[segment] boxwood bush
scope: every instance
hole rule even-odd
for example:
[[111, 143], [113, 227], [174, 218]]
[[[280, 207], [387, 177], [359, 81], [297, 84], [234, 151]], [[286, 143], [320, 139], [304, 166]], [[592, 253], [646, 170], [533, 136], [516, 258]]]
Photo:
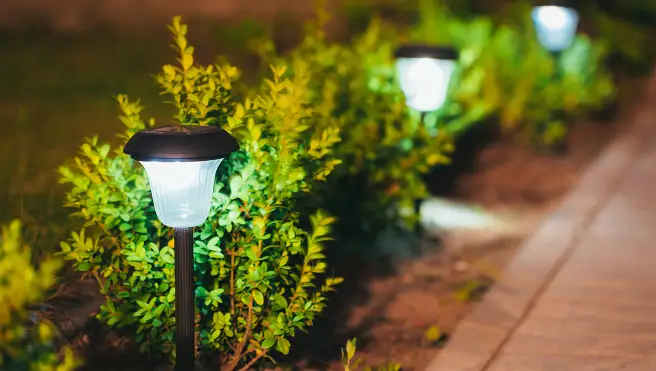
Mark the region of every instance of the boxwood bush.
[[416, 218], [413, 211], [415, 200], [428, 195], [422, 178], [434, 165], [446, 163], [452, 147], [451, 134], [428, 123], [421, 124], [419, 114], [406, 108], [403, 95], [396, 81], [393, 55], [395, 46], [394, 36], [386, 33], [386, 25], [378, 21], [371, 22], [365, 33], [346, 43], [330, 42], [326, 36], [324, 27], [330, 16], [320, 7], [317, 20], [311, 24], [301, 44], [288, 53], [278, 54], [270, 39], [259, 43], [257, 49], [262, 58], [269, 63], [286, 65], [290, 78], [299, 70], [307, 71], [308, 97], [319, 117], [313, 123], [318, 130], [324, 127], [331, 127], [340, 132], [342, 140], [334, 146], [333, 155], [342, 162], [322, 185], [303, 200], [306, 206], [325, 208], [338, 217], [340, 242], [336, 247], [367, 249], [388, 230], [406, 230], [414, 225]]
[[[239, 72], [231, 65], [197, 65], [186, 37], [187, 27], [176, 17], [170, 27], [179, 56], [177, 65], [165, 65], [156, 80], [175, 107], [175, 122], [188, 125], [220, 125], [238, 139], [241, 150], [222, 162], [216, 179], [210, 215], [206, 222], [195, 229], [194, 238], [198, 346], [201, 358], [219, 363], [226, 370], [247, 369], [260, 360], [289, 352], [290, 341], [298, 332], [307, 330], [326, 305], [326, 295], [341, 279], [325, 278], [326, 264], [322, 253], [323, 243], [329, 239], [333, 219], [319, 209], [307, 214], [298, 213], [294, 207], [296, 196], [312, 191], [316, 184], [325, 180], [339, 162], [332, 154], [334, 144], [340, 140], [339, 131], [329, 127], [319, 129], [310, 124], [318, 115], [309, 98], [307, 78], [300, 69], [290, 78], [285, 78], [285, 66], [272, 66], [271, 78], [264, 80], [256, 95], [242, 100], [231, 91]], [[113, 147], [92, 137], [82, 145], [80, 155], [60, 170], [62, 182], [70, 185], [66, 204], [85, 220], [84, 229], [73, 233], [61, 246], [63, 254], [79, 272], [95, 277], [106, 300], [97, 316], [108, 325], [134, 336], [142, 350], [174, 358], [174, 249], [172, 232], [158, 221], [154, 210], [146, 174], [140, 165], [122, 153], [122, 145], [137, 131], [156, 124], [141, 118], [142, 106], [120, 94], [118, 101], [126, 129], [118, 146]]]

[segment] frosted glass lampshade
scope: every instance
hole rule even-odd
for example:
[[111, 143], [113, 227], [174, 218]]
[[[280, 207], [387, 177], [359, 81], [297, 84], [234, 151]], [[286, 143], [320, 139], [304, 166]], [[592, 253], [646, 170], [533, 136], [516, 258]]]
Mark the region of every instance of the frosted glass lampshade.
[[430, 112], [439, 109], [445, 102], [450, 81], [456, 66], [455, 60], [440, 60], [428, 58], [399, 58], [396, 63], [400, 86], [404, 93], [406, 98], [406, 104], [413, 109], [422, 112]]
[[398, 48], [395, 54], [397, 75], [400, 86], [406, 98], [406, 103], [410, 108], [422, 112], [430, 112], [439, 109], [445, 102], [453, 73], [455, 71], [458, 54], [456, 50], [450, 47], [423, 45], [405, 45]]
[[207, 219], [211, 204], [215, 174], [221, 161], [240, 148], [235, 138], [218, 126], [176, 125], [168, 125], [154, 128], [149, 128], [139, 131], [128, 140], [123, 151], [134, 159], [140, 161], [146, 170], [149, 180], [156, 213], [163, 224], [175, 228], [190, 228], [201, 224]]
[[531, 14], [535, 27], [538, 39], [545, 49], [554, 52], [558, 52], [564, 50], [571, 44], [575, 37], [579, 19], [579, 15], [574, 9], [565, 7], [555, 6], [538, 6], [533, 9]]
[[141, 161], [147, 172], [150, 183], [153, 200], [157, 216], [163, 224], [172, 227], [192, 227], [202, 224], [207, 218], [209, 214], [216, 171], [222, 159], [187, 162], [173, 162]]

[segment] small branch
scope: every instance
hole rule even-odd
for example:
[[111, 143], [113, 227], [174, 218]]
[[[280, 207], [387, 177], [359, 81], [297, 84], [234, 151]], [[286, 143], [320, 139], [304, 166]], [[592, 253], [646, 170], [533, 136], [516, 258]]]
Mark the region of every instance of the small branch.
[[248, 310], [246, 328], [243, 337], [236, 350], [233, 356], [231, 361], [230, 361], [226, 370], [228, 371], [232, 371], [236, 369], [242, 356], [243, 351], [246, 345], [251, 334], [252, 324], [253, 300], [252, 294], [248, 306]]
[[68, 287], [66, 283], [60, 283], [57, 287], [56, 291], [52, 294], [43, 300], [45, 302], [49, 302], [61, 296], [63, 296], [65, 288], [66, 289], [68, 289], [67, 292], [71, 292], [70, 288]]
[[252, 295], [248, 305], [248, 309], [246, 329], [243, 337], [237, 349], [236, 357], [237, 361], [241, 357], [243, 350], [247, 343], [251, 333], [252, 325], [253, 298]]
[[95, 278], [97, 281], [100, 288], [100, 291], [102, 295], [106, 295], [106, 293], [104, 287], [104, 282], [100, 277], [95, 269], [92, 269], [92, 274]]
[[265, 356], [267, 352], [266, 350], [262, 352], [262, 353], [255, 357], [245, 365], [245, 366], [238, 370], [239, 371], [247, 371], [260, 359], [264, 356]]
[[294, 292], [291, 299], [289, 300], [289, 304], [288, 308], [291, 308], [294, 302], [298, 296], [299, 292], [303, 290], [302, 282], [305, 275], [307, 275], [306, 270], [309, 266], [308, 261], [306, 256], [303, 261], [302, 272], [299, 278], [298, 283]]
[[235, 311], [235, 301], [234, 280], [235, 260], [235, 256], [234, 251], [230, 254], [231, 258], [230, 277], [230, 299], [231, 301], [230, 306], [231, 316], [234, 317]]

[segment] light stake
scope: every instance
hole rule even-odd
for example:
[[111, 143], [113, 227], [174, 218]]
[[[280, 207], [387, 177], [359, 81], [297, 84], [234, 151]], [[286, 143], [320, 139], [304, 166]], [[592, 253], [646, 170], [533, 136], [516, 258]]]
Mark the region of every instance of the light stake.
[[193, 228], [203, 223], [209, 215], [216, 172], [221, 161], [239, 148], [237, 141], [228, 133], [217, 126], [166, 125], [161, 127], [145, 129], [138, 132], [128, 140], [123, 151], [134, 159], [140, 161], [146, 170], [149, 180], [156, 214], [164, 225], [174, 228], [175, 288], [176, 338], [176, 371], [192, 371], [195, 367], [195, 309], [193, 267]]
[[[562, 52], [568, 48], [573, 42], [575, 38], [579, 21], [579, 14], [575, 9], [562, 5], [566, 3], [561, 1], [561, 3], [534, 7], [531, 12], [531, 17], [533, 21], [538, 40], [544, 49], [550, 52], [554, 61], [554, 80], [558, 82], [562, 80], [564, 71], [562, 67], [561, 58]], [[564, 112], [560, 110], [554, 113], [555, 116], [564, 117]], [[566, 148], [558, 146], [560, 151], [564, 151]]]
[[[435, 46], [419, 44], [401, 45], [395, 52], [397, 74], [400, 85], [406, 98], [406, 105], [410, 108], [420, 112], [420, 123], [424, 125], [426, 113], [435, 111], [442, 107], [446, 99], [452, 76], [455, 70], [459, 54], [456, 49], [446, 46]], [[419, 216], [422, 200], [414, 200], [415, 214]], [[417, 223], [415, 232], [419, 233], [421, 228], [420, 223]]]

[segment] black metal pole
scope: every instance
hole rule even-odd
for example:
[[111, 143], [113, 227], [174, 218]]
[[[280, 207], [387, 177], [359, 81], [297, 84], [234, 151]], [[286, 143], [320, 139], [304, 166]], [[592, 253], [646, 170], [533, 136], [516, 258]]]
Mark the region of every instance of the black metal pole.
[[[417, 235], [421, 234], [422, 230], [421, 221], [421, 217], [420, 212], [423, 199], [415, 199], [414, 202], [414, 208], [415, 214], [418, 218], [415, 225], [415, 232]], [[422, 111], [420, 113], [420, 125], [424, 126], [427, 113], [428, 112]]]
[[[561, 83], [564, 78], [564, 72], [562, 68], [562, 51], [552, 51], [551, 53], [554, 60], [555, 70], [554, 78], [556, 83]], [[555, 153], [560, 154], [564, 154], [567, 150], [567, 146], [566, 141], [561, 141], [556, 144], [552, 149]], [[555, 112], [554, 114], [556, 118], [564, 121], [566, 117], [565, 110], [563, 109]]]
[[175, 371], [193, 371], [195, 366], [195, 311], [193, 269], [193, 228], [174, 228], [175, 269], [176, 339], [176, 360]]
[[556, 80], [558, 81], [562, 79], [561, 60], [562, 51], [552, 51], [550, 52], [554, 61], [555, 75]]

